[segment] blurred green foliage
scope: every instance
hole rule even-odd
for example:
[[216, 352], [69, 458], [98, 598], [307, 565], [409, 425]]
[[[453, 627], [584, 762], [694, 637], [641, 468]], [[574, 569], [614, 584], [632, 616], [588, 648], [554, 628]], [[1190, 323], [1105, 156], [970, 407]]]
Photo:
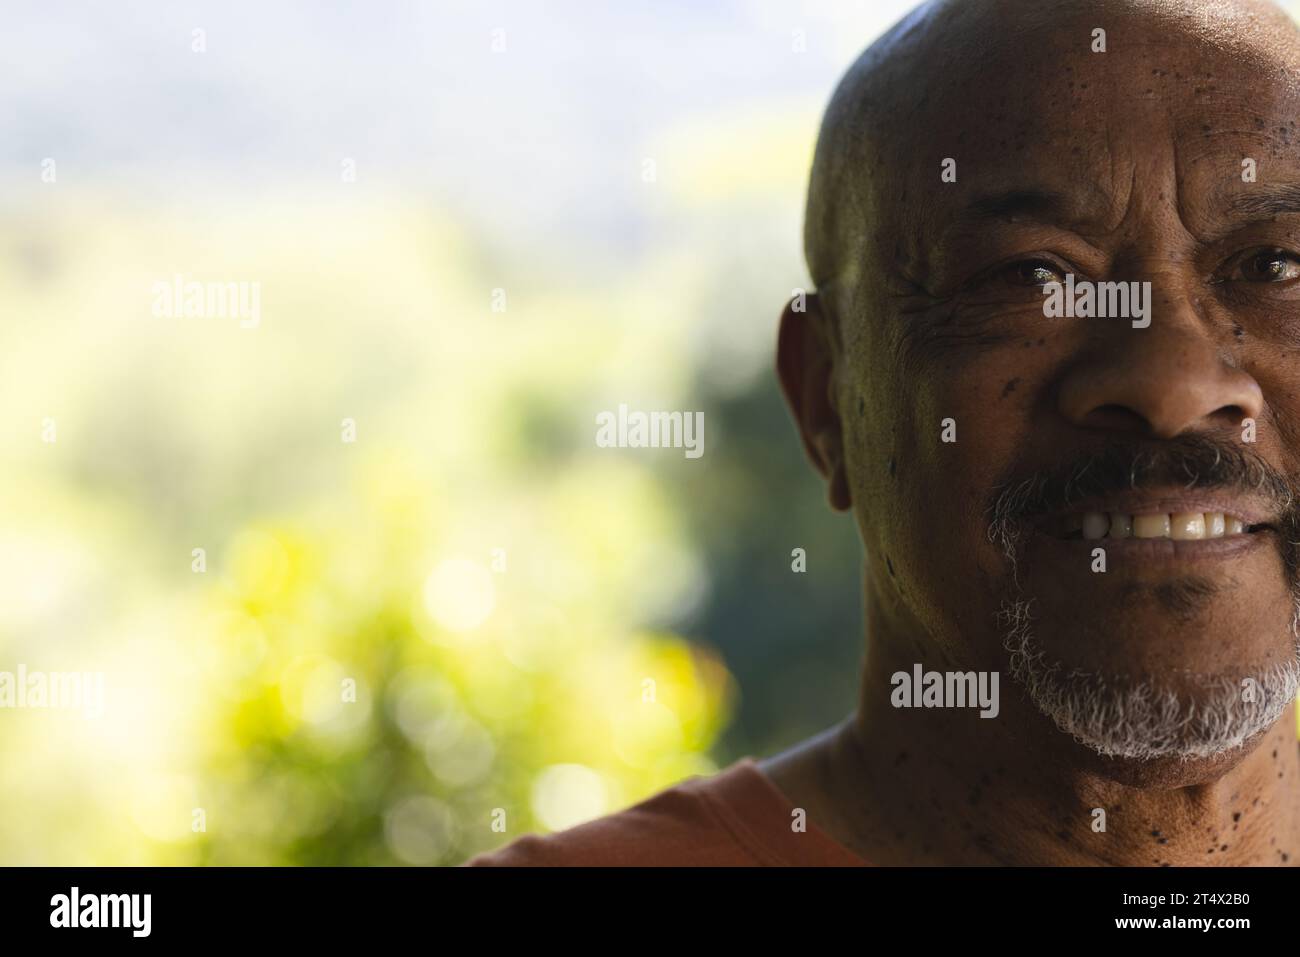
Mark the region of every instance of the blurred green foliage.
[[[784, 630], [834, 581], [852, 582], [853, 555], [801, 598], [788, 570], [790, 548], [818, 537], [780, 531], [822, 510], [764, 368], [771, 320], [715, 374], [723, 331], [761, 305], [773, 320], [786, 279], [731, 297], [726, 312], [705, 308], [720, 295], [721, 237], [701, 219], [707, 264], [670, 246], [575, 285], [559, 278], [569, 255], [511, 262], [504, 312], [492, 309], [503, 257], [434, 212], [377, 192], [328, 201], [309, 195], [267, 206], [140, 210], [67, 189], [44, 208], [16, 215], [2, 238], [0, 298], [10, 314], [41, 318], [0, 329], [6, 364], [0, 394], [7, 406], [0, 502], [0, 655], [8, 668], [103, 671], [108, 699], [102, 718], [49, 710], [5, 713], [0, 721], [0, 861], [5, 863], [452, 864], [532, 830], [558, 829], [616, 809], [798, 730], [781, 723], [814, 675], [782, 688], [781, 672], [809, 648]], [[645, 408], [705, 409], [707, 455], [696, 463], [671, 450], [600, 450], [593, 444], [595, 414], [624, 401]], [[263, 322], [152, 316], [151, 283], [186, 278], [261, 282]], [[733, 670], [748, 657], [763, 694], [741, 699]], [[749, 192], [720, 199], [727, 216], [752, 219]], [[744, 594], [752, 569], [767, 568], [760, 593]], [[838, 715], [850, 702], [824, 696], [817, 705]]]

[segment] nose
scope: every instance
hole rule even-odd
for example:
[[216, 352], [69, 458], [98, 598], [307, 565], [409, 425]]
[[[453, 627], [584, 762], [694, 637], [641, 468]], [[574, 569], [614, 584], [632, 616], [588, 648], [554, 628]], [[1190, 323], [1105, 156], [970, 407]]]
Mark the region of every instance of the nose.
[[1258, 418], [1263, 408], [1262, 389], [1251, 375], [1235, 365], [1202, 328], [1167, 315], [1163, 324], [1157, 314], [1147, 329], [1124, 328], [1113, 333], [1071, 368], [1059, 386], [1058, 409], [1067, 420], [1082, 428], [1120, 431], [1155, 438], [1171, 438], [1187, 432], [1238, 427], [1245, 418]]

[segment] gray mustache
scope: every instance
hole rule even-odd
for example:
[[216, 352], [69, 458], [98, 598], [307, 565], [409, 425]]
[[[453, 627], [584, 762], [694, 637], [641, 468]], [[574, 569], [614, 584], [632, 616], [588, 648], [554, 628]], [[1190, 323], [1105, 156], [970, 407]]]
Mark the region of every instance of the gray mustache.
[[[1292, 553], [1300, 536], [1300, 517], [1297, 513], [1298, 494], [1293, 482], [1252, 450], [1200, 436], [1186, 436], [1158, 443], [1113, 443], [1046, 469], [1011, 477], [997, 486], [988, 508], [990, 540], [1002, 544], [1008, 558], [1014, 561], [1024, 521], [1040, 515], [1069, 508], [1074, 504], [1097, 496], [1172, 485], [1188, 490], [1233, 490], [1269, 502], [1279, 515], [1279, 530]], [[1297, 556], [1288, 554], [1288, 565], [1295, 573]]]

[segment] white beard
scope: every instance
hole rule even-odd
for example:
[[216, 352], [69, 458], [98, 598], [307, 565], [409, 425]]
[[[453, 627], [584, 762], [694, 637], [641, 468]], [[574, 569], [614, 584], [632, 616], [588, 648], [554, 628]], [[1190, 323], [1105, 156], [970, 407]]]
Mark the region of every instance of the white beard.
[[[1203, 691], [1193, 696], [1151, 683], [1124, 684], [1049, 661], [1032, 634], [1031, 601], [1007, 601], [999, 617], [1009, 627], [1004, 647], [1010, 654], [1010, 675], [1025, 689], [1032, 703], [1062, 731], [1101, 755], [1143, 760], [1173, 756], [1185, 759], [1214, 757], [1239, 747], [1278, 720], [1300, 691], [1300, 638], [1292, 660], [1257, 675], [1242, 675], [1238, 681], [1228, 677], [1206, 677]], [[1292, 623], [1292, 636], [1300, 636], [1300, 602]]]

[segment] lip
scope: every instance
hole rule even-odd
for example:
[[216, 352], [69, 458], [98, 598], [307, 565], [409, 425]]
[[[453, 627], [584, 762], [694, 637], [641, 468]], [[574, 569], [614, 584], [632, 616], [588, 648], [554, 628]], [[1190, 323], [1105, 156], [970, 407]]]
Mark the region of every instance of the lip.
[[1265, 507], [1257, 498], [1208, 492], [1168, 494], [1135, 491], [1085, 499], [1072, 503], [1068, 508], [1056, 510], [1036, 517], [1034, 521], [1035, 529], [1044, 534], [1057, 523], [1071, 515], [1079, 515], [1086, 512], [1121, 513], [1134, 516], [1185, 513], [1222, 513], [1240, 518], [1247, 525], [1275, 525], [1278, 519], [1274, 510]]
[[[1057, 557], [1070, 562], [1086, 561], [1094, 548], [1104, 548], [1107, 555], [1132, 567], [1135, 563], [1160, 565], [1238, 560], [1262, 548], [1277, 547], [1277, 513], [1256, 496], [1213, 491], [1153, 490], [1145, 489], [1093, 497], [1072, 502], [1069, 507], [1036, 516], [1032, 523], [1034, 548], [1044, 558]], [[1238, 518], [1253, 531], [1217, 538], [1195, 539], [1108, 537], [1098, 539], [1064, 538], [1055, 532], [1065, 518], [1086, 512], [1121, 513], [1133, 516], [1163, 514], [1220, 512]]]
[[1258, 549], [1274, 546], [1277, 533], [1270, 528], [1257, 531], [1214, 539], [1178, 540], [1168, 538], [1064, 539], [1037, 530], [1032, 539], [1035, 552], [1085, 563], [1094, 548], [1101, 547], [1110, 558], [1146, 564], [1208, 562], [1242, 558]]

